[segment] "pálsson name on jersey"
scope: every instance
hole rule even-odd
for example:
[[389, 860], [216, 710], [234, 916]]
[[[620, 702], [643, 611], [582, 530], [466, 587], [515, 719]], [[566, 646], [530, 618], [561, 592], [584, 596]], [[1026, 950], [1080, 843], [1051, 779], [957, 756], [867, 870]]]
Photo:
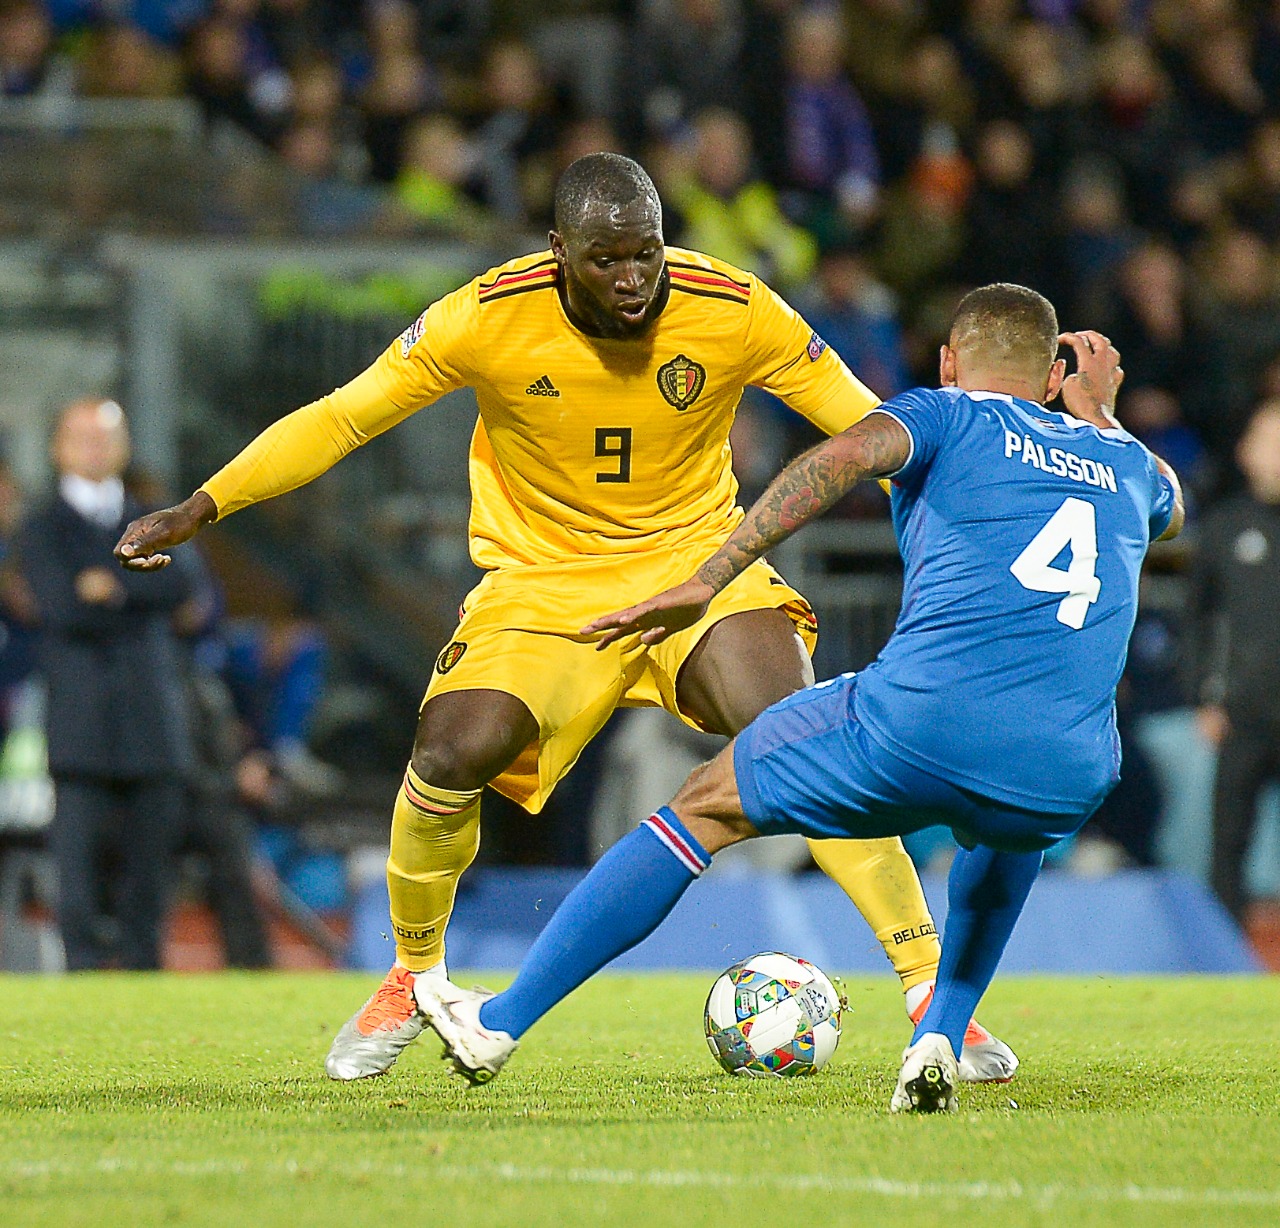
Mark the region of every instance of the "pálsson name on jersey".
[[1114, 470], [1108, 465], [1057, 447], [1046, 449], [1029, 434], [1021, 435], [1005, 429], [1005, 458], [1020, 456], [1021, 463], [1030, 464], [1042, 471], [1115, 493], [1118, 489]]

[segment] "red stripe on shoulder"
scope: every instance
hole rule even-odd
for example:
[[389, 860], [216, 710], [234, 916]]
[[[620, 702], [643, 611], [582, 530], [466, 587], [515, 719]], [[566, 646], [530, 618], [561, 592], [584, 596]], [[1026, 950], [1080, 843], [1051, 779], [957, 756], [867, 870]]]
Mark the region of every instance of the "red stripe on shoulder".
[[501, 284], [478, 296], [479, 305], [484, 305], [510, 296], [524, 294], [547, 289], [553, 289], [556, 285], [556, 278], [552, 276], [519, 284]]
[[670, 274], [673, 284], [688, 288], [695, 287], [703, 288], [707, 291], [718, 291], [730, 295], [743, 302], [749, 302], [750, 292], [729, 279], [718, 275], [697, 274], [675, 269], [671, 269]]
[[499, 293], [526, 286], [553, 284], [556, 276], [554, 269], [541, 269], [501, 278], [489, 287], [478, 289], [478, 296], [482, 301]]
[[729, 281], [741, 290], [750, 292], [750, 283], [746, 281], [740, 281], [726, 273], [721, 272], [701, 266], [681, 261], [668, 260], [667, 265], [670, 270], [681, 271], [719, 278]]
[[525, 268], [497, 274], [492, 281], [480, 283], [478, 289], [481, 293], [494, 288], [513, 279], [522, 278], [536, 272], [554, 271], [556, 260], [554, 256], [549, 256]]

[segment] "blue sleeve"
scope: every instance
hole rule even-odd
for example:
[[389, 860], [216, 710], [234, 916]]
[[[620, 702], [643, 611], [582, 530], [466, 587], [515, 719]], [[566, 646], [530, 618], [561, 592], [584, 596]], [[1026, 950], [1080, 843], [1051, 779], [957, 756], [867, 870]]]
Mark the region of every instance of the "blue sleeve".
[[1149, 540], [1155, 541], [1168, 529], [1176, 508], [1176, 495], [1173, 484], [1159, 469], [1154, 457], [1148, 453], [1148, 460], [1152, 481], [1152, 503], [1149, 518]]
[[954, 414], [949, 398], [935, 390], [918, 388], [900, 394], [881, 405], [874, 411], [888, 414], [901, 424], [910, 437], [912, 446], [907, 462], [890, 478], [899, 485], [911, 485], [923, 478], [931, 465], [954, 419]]

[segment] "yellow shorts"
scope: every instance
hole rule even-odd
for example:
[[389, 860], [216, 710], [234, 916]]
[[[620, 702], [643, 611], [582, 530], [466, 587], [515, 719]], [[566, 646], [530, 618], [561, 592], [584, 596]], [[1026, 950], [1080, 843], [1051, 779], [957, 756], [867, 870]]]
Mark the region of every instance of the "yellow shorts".
[[602, 650], [576, 632], [595, 617], [629, 606], [687, 578], [714, 548], [701, 547], [620, 561], [593, 559], [553, 566], [512, 568], [489, 573], [464, 602], [455, 637], [440, 653], [423, 703], [438, 694], [473, 689], [496, 689], [521, 699], [539, 723], [539, 737], [492, 786], [535, 814], [617, 707], [659, 706], [699, 729], [697, 722], [679, 708], [675, 689], [680, 669], [707, 631], [724, 617], [749, 610], [783, 608], [811, 654], [816, 643], [817, 623], [809, 604], [765, 562], [757, 561], [716, 596], [700, 622], [649, 648], [633, 635]]

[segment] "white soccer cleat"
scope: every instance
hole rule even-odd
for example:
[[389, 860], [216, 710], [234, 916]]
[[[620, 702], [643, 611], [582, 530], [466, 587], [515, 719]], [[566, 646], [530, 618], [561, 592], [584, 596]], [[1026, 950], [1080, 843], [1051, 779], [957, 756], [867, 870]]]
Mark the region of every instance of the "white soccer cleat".
[[[986, 1030], [976, 1019], [971, 1019], [966, 1031], [958, 1066], [960, 1081], [971, 1083], [1006, 1083], [1012, 1080], [1019, 1064], [1019, 1059], [1009, 1046]], [[933, 987], [931, 983], [928, 993], [909, 1015], [912, 1023], [918, 1025], [927, 1010], [933, 995]]]
[[474, 1085], [485, 1084], [495, 1077], [518, 1046], [518, 1042], [505, 1032], [488, 1030], [480, 1023], [479, 1012], [483, 1004], [494, 995], [490, 991], [461, 989], [444, 979], [421, 977], [415, 987], [415, 996], [420, 1010], [428, 1023], [444, 1043], [446, 1060], [451, 1061], [455, 1072]]
[[325, 1062], [326, 1073], [334, 1080], [346, 1081], [383, 1075], [394, 1065], [401, 1051], [419, 1035], [425, 1025], [414, 997], [415, 974], [397, 964], [390, 971], [378, 989], [359, 1011], [346, 1022], [335, 1037]]
[[940, 1033], [925, 1033], [919, 1040], [904, 1051], [902, 1065], [890, 1107], [893, 1113], [911, 1112], [918, 1113], [953, 1112], [957, 1110], [956, 1087], [959, 1079], [958, 1065], [949, 1040]]

